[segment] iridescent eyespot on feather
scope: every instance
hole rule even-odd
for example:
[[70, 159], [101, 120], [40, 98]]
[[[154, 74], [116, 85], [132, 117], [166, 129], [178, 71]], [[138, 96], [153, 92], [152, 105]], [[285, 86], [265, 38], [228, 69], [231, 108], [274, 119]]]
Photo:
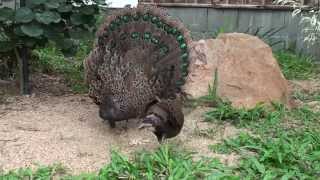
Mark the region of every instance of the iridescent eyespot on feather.
[[164, 25], [164, 29], [169, 35], [171, 31], [171, 27], [167, 24]]
[[173, 28], [171, 32], [172, 35], [176, 35], [178, 33], [178, 29], [177, 28]]
[[154, 36], [151, 38], [151, 42], [154, 44], [159, 44], [159, 40], [155, 37]]
[[144, 35], [143, 39], [144, 37], [144, 40], [150, 40], [152, 35], [150, 32], [145, 32]]
[[186, 50], [187, 48], [187, 47], [186, 43], [182, 43], [181, 45], [180, 43], [180, 47], [182, 50]]
[[118, 27], [122, 25], [122, 21], [121, 17], [118, 17], [113, 21]]
[[135, 32], [131, 33], [131, 38], [134, 39], [139, 39], [140, 35], [140, 33], [138, 32]]
[[169, 51], [169, 47], [166, 45], [160, 45], [160, 56], [162, 56], [167, 55]]
[[159, 18], [155, 16], [153, 18], [152, 16], [151, 22], [155, 24], [157, 24], [159, 22]]
[[139, 21], [141, 18], [141, 14], [140, 13], [136, 13], [133, 17], [133, 18], [135, 21]]
[[123, 17], [122, 15], [122, 20], [126, 23], [130, 22], [132, 18], [132, 16], [128, 15], [124, 15]]
[[147, 13], [143, 15], [143, 20], [145, 21], [149, 21], [150, 19], [150, 15], [151, 14]]
[[185, 62], [188, 60], [188, 53], [183, 53], [181, 56], [182, 61]]
[[184, 77], [184, 78], [188, 76], [188, 70], [183, 70], [182, 73], [182, 77]]
[[182, 36], [181, 34], [177, 36], [177, 40], [179, 43], [184, 42], [184, 39], [183, 34]]

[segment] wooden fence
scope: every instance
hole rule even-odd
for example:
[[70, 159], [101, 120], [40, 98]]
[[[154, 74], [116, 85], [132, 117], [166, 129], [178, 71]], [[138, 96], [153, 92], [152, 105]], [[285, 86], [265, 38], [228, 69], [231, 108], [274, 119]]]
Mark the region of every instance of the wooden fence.
[[[0, 0], [0, 8], [3, 7], [8, 7], [14, 9], [15, 5], [15, 0]], [[19, 7], [19, 0], [17, 0], [17, 4]]]
[[276, 44], [276, 42], [281, 42], [272, 47], [275, 49], [290, 49], [294, 50], [298, 53], [314, 56], [320, 62], [320, 46], [308, 46], [304, 43], [301, 31], [301, 25], [299, 25], [299, 18], [293, 18], [291, 14], [293, 8], [286, 6], [264, 5], [265, 6], [253, 5], [220, 5], [212, 6], [209, 4], [195, 4], [175, 3], [171, 4], [161, 3], [156, 5], [167, 8], [170, 14], [180, 19], [188, 28], [191, 32], [194, 39], [210, 38], [215, 37], [217, 33], [224, 32], [240, 32], [252, 34], [258, 33], [259, 36], [262, 36], [269, 32], [268, 37], [264, 36], [267, 42]]

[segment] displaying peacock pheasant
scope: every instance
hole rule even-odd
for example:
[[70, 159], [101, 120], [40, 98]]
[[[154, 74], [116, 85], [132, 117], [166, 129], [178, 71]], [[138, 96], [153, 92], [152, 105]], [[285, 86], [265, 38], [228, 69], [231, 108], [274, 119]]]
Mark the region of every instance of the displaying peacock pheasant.
[[97, 40], [91, 53], [85, 61], [86, 80], [89, 85], [89, 95], [99, 107], [100, 118], [108, 121], [111, 127], [115, 127], [115, 122], [135, 118], [142, 118], [141, 128], [153, 126], [153, 130], [159, 141], [177, 136], [181, 130], [184, 122], [184, 117], [182, 111], [182, 106], [184, 97], [183, 86], [187, 77], [189, 62], [188, 47], [190, 40], [189, 33], [182, 23], [173, 19], [162, 9], [154, 7], [140, 7], [131, 9], [125, 9], [117, 12], [112, 15], [107, 17], [97, 34]]

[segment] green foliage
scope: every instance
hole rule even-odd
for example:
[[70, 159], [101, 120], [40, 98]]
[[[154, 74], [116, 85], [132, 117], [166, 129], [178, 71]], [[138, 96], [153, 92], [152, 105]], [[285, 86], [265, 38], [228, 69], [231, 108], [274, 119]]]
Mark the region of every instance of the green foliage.
[[204, 115], [205, 119], [205, 121], [212, 122], [212, 121], [219, 122], [230, 122], [230, 123], [242, 126], [252, 121], [256, 121], [262, 118], [266, 117], [266, 111], [262, 105], [258, 105], [254, 108], [250, 109], [247, 109], [243, 108], [239, 109], [232, 107], [231, 103], [229, 102], [222, 102], [224, 103], [219, 103], [217, 107], [212, 109]]
[[33, 59], [32, 64], [33, 71], [50, 74], [56, 74], [63, 75], [67, 81], [68, 84], [75, 93], [83, 93], [87, 92], [87, 87], [84, 81], [84, 73], [83, 60], [87, 56], [91, 49], [91, 41], [85, 42], [87, 41], [82, 41], [79, 46], [79, 50], [73, 58], [73, 61], [69, 58], [64, 57], [61, 51], [53, 46], [55, 45], [49, 44], [46, 48], [36, 49], [33, 52], [34, 61]]
[[231, 174], [231, 169], [226, 167], [216, 159], [202, 158], [194, 160], [193, 154], [169, 145], [163, 145], [154, 152], [141, 152], [136, 154], [135, 158], [131, 160], [115, 151], [112, 151], [111, 158], [111, 163], [102, 168], [101, 169], [98, 174], [83, 174], [76, 176], [67, 175], [66, 171], [59, 166], [55, 167], [42, 167], [34, 172], [29, 169], [22, 169], [4, 174], [0, 174], [0, 179], [8, 180], [23, 179], [55, 179], [55, 177], [59, 177], [59, 179], [67, 180], [80, 179], [152, 179], [208, 179], [212, 180], [215, 179], [219, 180], [220, 179], [237, 180], [241, 178]]
[[[247, 27], [249, 28], [242, 32], [243, 33], [244, 33], [259, 37], [261, 39], [271, 46], [272, 47], [273, 47], [280, 44], [285, 44], [285, 41], [277, 38], [274, 38], [273, 36], [284, 29], [286, 27], [271, 28], [266, 30], [266, 28], [264, 27]], [[217, 38], [219, 34], [222, 34], [226, 32], [229, 32], [231, 28], [226, 28], [225, 29], [226, 25], [222, 25], [224, 26], [218, 28], [213, 34], [213, 38]]]
[[99, 12], [99, 6], [106, 4], [101, 1], [92, 1], [92, 3], [82, 0], [61, 0], [57, 1], [53, 0], [26, 0], [26, 6], [16, 9], [0, 8], [0, 32], [5, 38], [0, 38], [0, 47], [7, 47], [5, 48], [0, 48], [2, 52], [9, 51], [19, 47], [25, 46], [31, 49], [40, 46], [44, 46], [47, 42], [52, 41], [57, 44], [58, 48], [62, 49], [65, 54], [69, 54], [75, 52], [74, 48], [76, 47], [77, 43], [75, 37], [80, 38], [81, 36], [74, 36], [74, 34], [90, 34], [94, 35], [96, 19], [96, 17]]
[[294, 17], [298, 17], [300, 22], [300, 24], [299, 24], [302, 28], [302, 32], [304, 36], [304, 41], [308, 43], [308, 45], [319, 45], [320, 43], [320, 14], [319, 1], [314, 1], [310, 3], [314, 4], [307, 8], [302, 7], [305, 5], [301, 2], [303, 1], [289, 0], [275, 0], [276, 3], [283, 5], [291, 5], [293, 8], [292, 16]]
[[223, 143], [211, 146], [212, 150], [222, 153], [227, 153], [236, 152], [242, 155], [242, 159], [238, 168], [237, 169], [242, 175], [248, 179], [278, 179], [282, 178], [289, 179], [316, 179], [320, 170], [320, 136], [319, 132], [313, 131], [302, 132], [286, 131], [282, 130], [281, 133], [275, 134], [273, 136], [257, 137], [244, 133], [235, 138], [225, 140]]
[[234, 152], [241, 156], [240, 162], [237, 166], [233, 168], [233, 173], [238, 174], [245, 179], [317, 179], [320, 171], [320, 141], [319, 122], [320, 112], [315, 111], [307, 106], [303, 106], [290, 110], [283, 105], [274, 103], [271, 109], [266, 107], [261, 106], [251, 109], [235, 109], [228, 103], [223, 103], [214, 109], [206, 113], [205, 116], [207, 121], [230, 122], [237, 126], [246, 127], [251, 133], [241, 133], [235, 137], [226, 139], [222, 142], [217, 144], [211, 145], [210, 149], [217, 153], [228, 154]]
[[299, 56], [292, 53], [286, 52], [279, 52], [275, 54], [275, 56], [279, 63], [283, 73], [286, 78], [291, 80], [292, 79], [296, 79], [300, 80], [309, 79], [315, 77], [319, 72], [319, 68], [310, 58], [306, 57]]
[[284, 45], [285, 43], [285, 41], [281, 39], [279, 41], [279, 38], [273, 38], [273, 36], [284, 29], [286, 27], [282, 26], [284, 27], [273, 28], [267, 29], [263, 27], [255, 27], [257, 28], [252, 27], [248, 27], [248, 28], [244, 33], [250, 34], [258, 37], [268, 44], [269, 46], [273, 47], [280, 44]]
[[[193, 160], [192, 154], [183, 151], [179, 148], [173, 148], [167, 145], [164, 145], [155, 152], [154, 153], [144, 152], [139, 153], [135, 158], [134, 161], [130, 161], [122, 156], [114, 152], [112, 154], [112, 162], [100, 171], [99, 176], [100, 178], [111, 179], [116, 179], [120, 178], [129, 179], [163, 179], [161, 178], [170, 179], [240, 179], [230, 174], [230, 170], [222, 165], [218, 160], [212, 159], [201, 158], [200, 160]], [[180, 151], [176, 150], [179, 149]]]
[[28, 168], [11, 171], [5, 174], [2, 174], [0, 171], [0, 179], [5, 180], [19, 180], [23, 179], [38, 180], [44, 180], [51, 179], [55, 177], [59, 177], [64, 175], [67, 173], [66, 172], [65, 168], [60, 165], [52, 165], [54, 166], [47, 167], [43, 166], [39, 167], [36, 171], [31, 170], [33, 169]]
[[319, 101], [320, 101], [320, 91], [307, 92], [297, 91], [295, 92], [294, 92], [293, 96], [294, 98], [299, 100], [303, 102]]
[[188, 108], [188, 106], [193, 107], [201, 106], [214, 107], [218, 104], [222, 103], [222, 99], [218, 97], [217, 93], [218, 81], [218, 71], [216, 70], [214, 74], [214, 81], [212, 85], [209, 84], [208, 89], [208, 95], [200, 97], [201, 98], [195, 99], [188, 99], [187, 103], [185, 104]]

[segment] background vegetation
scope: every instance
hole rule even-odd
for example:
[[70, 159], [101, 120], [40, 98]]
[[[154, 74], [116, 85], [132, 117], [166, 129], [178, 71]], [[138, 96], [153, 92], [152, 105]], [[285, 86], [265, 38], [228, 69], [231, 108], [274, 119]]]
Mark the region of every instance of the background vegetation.
[[[95, 32], [97, 28], [96, 24], [101, 7], [105, 6], [105, 1], [99, 0], [94, 0], [90, 1], [82, 0], [22, 0], [19, 7], [12, 9], [5, 7], [0, 8], [0, 69], [3, 71], [0, 74], [0, 78], [10, 79], [15, 79], [17, 76], [18, 63], [21, 70], [25, 68], [27, 62], [23, 59], [29, 59], [32, 52], [32, 50], [44, 47], [49, 43], [59, 49], [61, 53], [66, 56], [72, 56], [77, 53], [77, 49], [81, 43], [81, 40], [93, 39]], [[29, 75], [24, 71], [25, 74], [20, 74], [20, 79]], [[37, 55], [42, 54], [38, 52]]]

